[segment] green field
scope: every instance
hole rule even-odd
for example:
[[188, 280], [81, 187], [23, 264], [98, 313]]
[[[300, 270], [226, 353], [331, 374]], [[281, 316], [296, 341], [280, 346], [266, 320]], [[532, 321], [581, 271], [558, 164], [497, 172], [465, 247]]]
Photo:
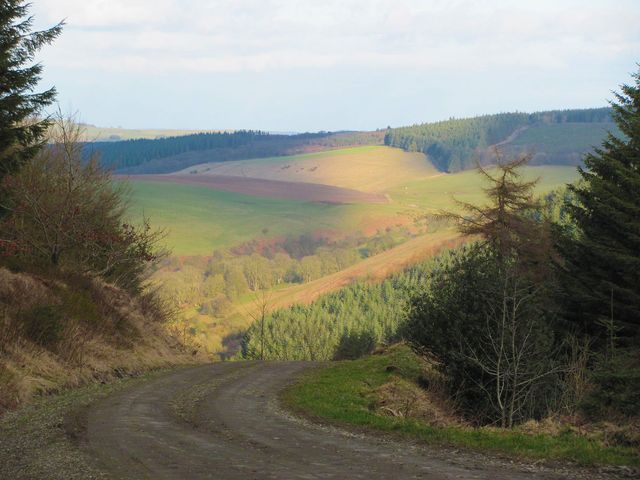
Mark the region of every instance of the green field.
[[[455, 199], [473, 203], [481, 202], [483, 198], [481, 178], [474, 170], [422, 179], [394, 187], [387, 191], [392, 202], [385, 205], [332, 205], [254, 197], [196, 186], [181, 185], [173, 183], [131, 181], [133, 194], [130, 211], [132, 218], [139, 219], [143, 215], [150, 219], [153, 226], [167, 230], [167, 246], [177, 255], [210, 255], [214, 249], [231, 247], [256, 238], [272, 238], [321, 231], [352, 233], [364, 230], [382, 220], [400, 216], [405, 217], [456, 209]], [[526, 178], [542, 178], [537, 191], [543, 192], [562, 186], [577, 178], [575, 167], [540, 166], [526, 168]]]
[[557, 435], [545, 434], [530, 434], [518, 429], [478, 428], [452, 424], [448, 426], [434, 426], [412, 417], [387, 416], [372, 407], [376, 402], [376, 391], [389, 382], [407, 382], [416, 386], [425, 374], [423, 365], [407, 346], [393, 346], [383, 355], [374, 355], [357, 360], [337, 362], [323, 369], [312, 371], [285, 392], [284, 399], [287, 404], [298, 412], [339, 424], [346, 424], [372, 429], [431, 444], [506, 454], [512, 457], [545, 460], [566, 461], [583, 465], [640, 465], [640, 460], [634, 447], [610, 446], [604, 441], [578, 435], [568, 430]]
[[[410, 211], [435, 213], [442, 210], [456, 210], [456, 200], [474, 204], [481, 204], [486, 200], [482, 188], [484, 184], [479, 174], [474, 170], [468, 170], [459, 173], [442, 175], [431, 179], [414, 181], [392, 189], [387, 192], [395, 203]], [[562, 187], [578, 178], [576, 167], [564, 166], [531, 166], [523, 168], [523, 177], [528, 180], [541, 179], [535, 191], [540, 194]]]
[[154, 227], [166, 230], [168, 235], [166, 244], [176, 255], [210, 255], [214, 249], [234, 246], [256, 238], [270, 238], [289, 235], [297, 235], [318, 230], [347, 230], [351, 224], [357, 224], [359, 216], [370, 206], [350, 205], [330, 205], [256, 197], [201, 187], [158, 182], [132, 182], [133, 192], [130, 213], [133, 218], [147, 217]]

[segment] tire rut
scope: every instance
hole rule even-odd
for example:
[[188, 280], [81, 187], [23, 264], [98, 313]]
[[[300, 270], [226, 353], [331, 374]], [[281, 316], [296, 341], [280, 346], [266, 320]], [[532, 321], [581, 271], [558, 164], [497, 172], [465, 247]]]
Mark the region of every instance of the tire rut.
[[563, 478], [551, 472], [527, 471], [476, 455], [435, 449], [389, 439], [348, 433], [334, 428], [315, 425], [293, 417], [280, 409], [277, 401], [278, 393], [300, 373], [314, 364], [304, 362], [231, 362], [203, 366], [177, 372], [134, 387], [99, 402], [88, 412], [85, 447], [102, 468], [118, 479], [369, 479], [504, 479]]

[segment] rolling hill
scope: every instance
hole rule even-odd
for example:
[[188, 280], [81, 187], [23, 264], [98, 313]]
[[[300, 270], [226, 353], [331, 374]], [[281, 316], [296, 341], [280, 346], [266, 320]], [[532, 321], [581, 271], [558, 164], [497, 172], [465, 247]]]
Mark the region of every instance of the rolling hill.
[[[471, 202], [482, 199], [482, 186], [476, 173], [471, 171], [433, 176], [428, 169], [420, 170], [426, 175], [396, 183], [397, 178], [415, 171], [408, 167], [404, 173], [398, 171], [381, 191], [390, 199], [384, 204], [368, 203], [334, 204], [253, 196], [182, 182], [170, 182], [135, 180], [142, 177], [132, 176], [129, 181], [134, 191], [129, 213], [134, 218], [148, 217], [154, 225], [166, 230], [168, 234], [167, 243], [176, 255], [210, 255], [213, 250], [231, 247], [252, 240], [303, 234], [320, 231], [333, 235], [361, 232], [369, 235], [390, 225], [413, 223], [414, 218], [456, 207], [454, 199]], [[568, 166], [532, 166], [525, 169], [527, 179], [541, 177], [540, 192], [560, 187], [576, 178], [576, 169]], [[370, 184], [365, 174], [361, 180], [358, 169], [354, 169], [340, 181], [355, 186]], [[186, 178], [200, 176], [193, 173]]]
[[[610, 117], [609, 107], [577, 110], [561, 110], [531, 113], [505, 113], [462, 119], [455, 119], [370, 132], [321, 132], [290, 135], [272, 134], [257, 131], [203, 132], [186, 135], [179, 131], [117, 131], [101, 132], [91, 127], [87, 134], [110, 140], [128, 135], [148, 137], [121, 141], [96, 141], [85, 144], [85, 155], [99, 154], [103, 164], [119, 173], [134, 174], [162, 174], [182, 171], [239, 176], [318, 183], [355, 188], [351, 185], [337, 182], [335, 178], [341, 174], [334, 166], [344, 170], [353, 161], [353, 166], [369, 177], [369, 185], [362, 187], [368, 191], [380, 190], [378, 173], [391, 154], [377, 150], [384, 163], [378, 165], [372, 156], [359, 157], [367, 150], [345, 152], [341, 150], [356, 147], [375, 147], [383, 145], [400, 148], [411, 155], [416, 168], [435, 168], [442, 172], [455, 172], [473, 167], [476, 161], [487, 164], [494, 160], [493, 147], [497, 146], [507, 154], [532, 153], [534, 164], [578, 165], [584, 153], [599, 145], [608, 131], [620, 134]], [[333, 155], [315, 157], [305, 155], [332, 150], [340, 150]], [[420, 165], [418, 153], [426, 155], [431, 163]], [[236, 164], [237, 161], [262, 159], [267, 162]], [[351, 155], [348, 161], [333, 159], [339, 155]], [[386, 169], [383, 177], [395, 175], [395, 169]]]
[[[205, 187], [163, 182], [131, 181], [134, 194], [131, 210], [132, 217], [148, 216], [154, 226], [164, 228], [168, 234], [166, 242], [177, 258], [192, 263], [215, 263], [214, 251], [228, 251], [241, 244], [282, 244], [288, 238], [303, 235], [328, 237], [327, 249], [332, 242], [350, 236], [366, 238], [377, 233], [385, 236], [385, 231], [398, 232], [408, 228], [412, 233], [403, 242], [381, 253], [365, 258], [338, 272], [308, 282], [278, 284], [273, 291], [273, 304], [282, 307], [298, 302], [307, 302], [360, 278], [380, 278], [409, 264], [454, 239], [452, 232], [433, 227], [428, 215], [456, 208], [455, 199], [476, 204], [484, 200], [482, 181], [474, 170], [451, 174], [444, 174], [410, 181], [385, 189], [390, 202], [385, 204], [329, 204], [267, 198], [222, 191]], [[199, 311], [200, 306], [208, 301], [218, 301], [219, 295], [206, 296], [192, 304], [183, 306], [183, 313], [195, 338], [212, 352], [224, 354], [237, 348], [242, 333], [249, 323], [254, 298], [248, 293], [233, 300], [222, 314], [210, 314]], [[576, 169], [568, 166], [534, 166], [525, 168], [526, 179], [542, 178], [537, 191], [542, 193], [562, 186], [576, 179]], [[162, 278], [178, 273], [193, 278], [193, 265], [183, 272], [182, 260], [177, 260], [177, 265]], [[180, 288], [202, 288], [196, 281]], [[244, 275], [250, 274], [245, 264]], [[204, 269], [198, 275], [205, 278]], [[242, 250], [234, 255], [243, 255]]]
[[385, 133], [385, 145], [398, 147], [411, 152], [417, 151], [425, 153], [439, 170], [450, 172], [460, 171], [473, 167], [476, 161], [487, 163], [494, 162], [493, 145], [513, 154], [531, 153], [535, 155], [533, 163], [548, 164], [579, 165], [582, 155], [601, 143], [607, 132], [620, 133], [612, 121], [609, 107], [577, 110], [562, 110], [531, 113], [506, 113], [462, 119], [456, 119], [390, 129]]
[[383, 192], [390, 187], [401, 183], [420, 178], [426, 178], [439, 174], [423, 153], [415, 152], [411, 153], [393, 148], [381, 146], [363, 146], [299, 155], [196, 165], [181, 172], [197, 175], [219, 175], [256, 178], [294, 182], [316, 183], [369, 192]]
[[258, 131], [239, 130], [231, 132], [212, 132], [153, 139], [136, 139], [124, 141], [91, 142], [85, 143], [83, 151], [85, 158], [94, 155], [98, 155], [103, 165], [119, 173], [140, 174], [151, 174], [175, 172], [196, 164], [299, 154], [359, 145], [379, 145], [383, 143], [384, 132], [324, 132], [289, 135], [281, 134], [270, 134]]
[[[157, 276], [157, 281], [169, 280], [172, 295], [183, 298], [180, 308], [193, 337], [211, 352], [224, 356], [238, 348], [241, 335], [249, 324], [253, 307], [252, 278], [263, 268], [266, 275], [272, 275], [276, 257], [288, 265], [319, 264], [347, 252], [353, 257], [346, 266], [324, 272], [324, 266], [309, 279], [302, 280], [296, 272], [282, 276], [269, 285], [274, 305], [285, 307], [296, 302], [307, 302], [360, 278], [380, 278], [456, 240], [453, 232], [439, 228], [432, 215], [457, 209], [457, 200], [476, 204], [484, 200], [483, 183], [475, 171], [442, 172], [432, 164], [437, 155], [366, 142], [381, 142], [383, 131], [371, 136], [355, 134], [321, 134], [283, 138], [246, 131], [210, 137], [198, 136], [200, 148], [191, 150], [193, 138], [145, 141], [135, 145], [143, 160], [128, 171], [161, 171], [128, 176], [133, 194], [129, 215], [135, 220], [144, 216], [167, 233], [166, 243], [175, 256]], [[599, 143], [610, 124], [606, 122], [542, 122], [523, 125], [508, 121], [509, 128], [496, 137], [501, 150], [511, 155], [538, 149], [536, 160], [541, 164], [524, 168], [525, 179], [540, 178], [539, 194], [561, 187], [577, 178], [575, 166], [544, 164], [562, 157], [564, 163], [576, 163], [586, 145]], [[284, 247], [302, 237], [321, 240], [318, 247], [297, 256]], [[228, 292], [228, 281], [240, 281], [244, 286], [238, 293]], [[125, 152], [132, 146], [124, 142], [114, 142], [114, 152]], [[173, 155], [153, 159], [155, 146]], [[487, 150], [476, 147], [468, 149], [475, 158]], [[377, 242], [385, 246], [370, 253], [369, 248]], [[258, 149], [260, 153], [252, 158], [241, 158]], [[222, 147], [210, 148], [212, 142], [221, 142]], [[348, 147], [334, 148], [342, 142]]]

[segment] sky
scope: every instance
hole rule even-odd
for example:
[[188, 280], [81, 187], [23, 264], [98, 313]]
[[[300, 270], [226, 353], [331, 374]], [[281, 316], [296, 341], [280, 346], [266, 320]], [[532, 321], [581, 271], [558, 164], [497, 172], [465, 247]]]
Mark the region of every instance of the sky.
[[111, 0], [31, 0], [36, 28], [46, 28], [65, 18], [65, 30], [55, 43], [39, 52], [38, 59], [45, 67], [41, 88], [56, 85], [61, 110], [78, 113], [82, 121], [104, 127], [212, 129], [258, 129], [269, 131], [367, 130], [490, 113], [604, 106], [621, 83], [629, 83], [640, 59], [640, 1], [634, 0]]

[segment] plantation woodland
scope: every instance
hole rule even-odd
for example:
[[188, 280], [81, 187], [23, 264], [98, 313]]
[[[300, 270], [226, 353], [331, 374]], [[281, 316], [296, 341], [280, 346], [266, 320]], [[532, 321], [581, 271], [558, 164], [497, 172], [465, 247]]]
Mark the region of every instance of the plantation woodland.
[[341, 132], [333, 133], [325, 132], [290, 135], [274, 134], [257, 131], [240, 131], [229, 132], [214, 132], [156, 139], [138, 139], [119, 141], [86, 143], [84, 149], [85, 158], [98, 153], [103, 166], [115, 170], [119, 173], [163, 173], [174, 172], [196, 164], [207, 162], [222, 162], [226, 161], [289, 155], [345, 146], [382, 144], [382, 132]]
[[98, 152], [104, 167], [129, 174], [174, 172], [200, 163], [229, 161], [291, 155], [350, 146], [373, 145], [385, 145], [401, 148], [408, 152], [423, 152], [440, 171], [455, 172], [474, 167], [476, 160], [486, 163], [492, 160], [491, 146], [507, 143], [502, 147], [505, 153], [519, 154], [530, 150], [537, 154], [533, 164], [579, 164], [583, 154], [602, 141], [607, 130], [616, 129], [609, 108], [592, 109], [551, 111], [532, 113], [507, 113], [463, 119], [455, 119], [419, 125], [368, 132], [324, 132], [287, 135], [253, 131], [213, 132], [174, 137], [86, 143], [84, 149], [85, 158]]
[[[623, 135], [609, 134], [602, 146], [586, 156], [580, 182], [538, 200], [533, 193], [536, 181], [524, 181], [519, 170], [531, 157], [506, 158], [498, 153], [496, 169], [477, 168], [485, 182], [488, 205], [461, 204], [464, 214], [449, 214], [462, 233], [478, 240], [412, 268], [379, 284], [359, 283], [311, 303], [274, 311], [249, 329], [244, 338], [242, 353], [245, 358], [328, 360], [354, 358], [371, 353], [377, 345], [405, 340], [419, 352], [434, 356], [446, 381], [446, 388], [456, 399], [461, 413], [474, 422], [511, 427], [532, 418], [544, 418], [552, 412], [578, 413], [601, 419], [637, 414], [640, 409], [639, 263], [640, 259], [640, 75], [634, 75], [635, 84], [625, 86], [610, 109], [592, 110], [577, 118], [556, 111], [545, 120], [607, 120], [610, 115]], [[477, 142], [491, 142], [490, 133], [523, 120], [538, 121], [544, 117], [515, 116], [502, 118], [495, 116], [457, 125], [475, 129]], [[478, 146], [473, 141], [455, 146], [461, 150]], [[425, 138], [435, 133], [424, 126]]]
[[[385, 145], [398, 147], [408, 151], [424, 152], [441, 171], [456, 172], [473, 167], [477, 159], [491, 161], [491, 152], [485, 152], [490, 146], [499, 144], [513, 135], [523, 131], [528, 128], [543, 125], [584, 124], [607, 124], [608, 129], [614, 128], [609, 107], [594, 109], [553, 111], [532, 113], [507, 113], [463, 119], [452, 119], [444, 121], [391, 129], [386, 132], [384, 139]], [[559, 153], [548, 159], [544, 162], [553, 164], [571, 163], [572, 156], [567, 158]], [[592, 138], [595, 142], [574, 146], [584, 151], [601, 140], [596, 133]], [[548, 142], [549, 138], [540, 138], [533, 142], [531, 147], [535, 148]]]

